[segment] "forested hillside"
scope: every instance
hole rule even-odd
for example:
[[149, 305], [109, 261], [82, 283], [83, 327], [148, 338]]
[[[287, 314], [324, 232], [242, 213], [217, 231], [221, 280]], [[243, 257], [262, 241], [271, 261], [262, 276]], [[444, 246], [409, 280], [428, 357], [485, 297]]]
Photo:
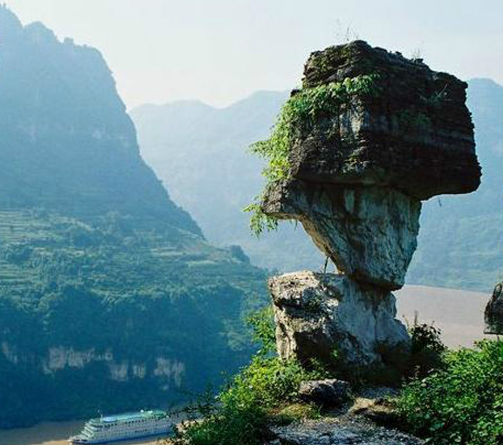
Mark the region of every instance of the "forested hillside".
[[185, 399], [188, 391], [197, 391], [222, 379], [222, 372], [232, 372], [248, 359], [250, 352], [242, 317], [264, 297], [265, 273], [251, 265], [239, 247], [220, 249], [211, 247], [190, 215], [172, 202], [162, 184], [140, 156], [134, 127], [117, 92], [110, 71], [97, 49], [75, 45], [71, 40], [59, 41], [52, 32], [39, 23], [23, 27], [14, 14], [0, 6], [0, 409], [0, 427], [10, 427], [42, 420], [80, 418], [98, 413], [162, 406]]
[[[224, 245], [230, 243], [241, 244], [254, 263], [268, 268], [289, 271], [321, 268], [324, 260], [307, 238], [301, 227], [296, 228], [285, 224], [278, 233], [266, 234], [259, 240], [254, 239], [247, 227], [248, 216], [241, 211], [261, 188], [260, 162], [247, 151], [249, 144], [266, 137], [282, 104], [286, 99], [286, 93], [262, 92], [224, 109], [215, 109], [199, 103], [174, 103], [161, 106], [148, 105], [137, 108], [131, 113], [137, 127], [142, 153], [172, 192], [175, 199], [191, 212], [211, 241]], [[486, 78], [469, 81], [469, 104], [476, 128], [477, 151], [483, 170], [482, 185], [477, 192], [464, 196], [443, 196], [427, 202], [423, 207], [418, 248], [408, 274], [408, 283], [484, 291], [489, 292], [499, 276], [503, 262], [503, 189], [499, 183], [499, 171], [503, 165], [503, 87]]]

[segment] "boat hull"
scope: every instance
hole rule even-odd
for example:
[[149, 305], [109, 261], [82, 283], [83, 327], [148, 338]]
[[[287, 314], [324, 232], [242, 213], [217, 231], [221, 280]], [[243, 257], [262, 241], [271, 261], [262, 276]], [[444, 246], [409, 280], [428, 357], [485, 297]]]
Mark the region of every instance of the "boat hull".
[[100, 440], [96, 441], [84, 441], [77, 439], [70, 439], [69, 442], [70, 444], [79, 445], [88, 445], [107, 444], [129, 441], [146, 439], [161, 436], [168, 435], [172, 430], [170, 428], [163, 431], [151, 434], [144, 435], [138, 436], [133, 436], [122, 438], [113, 439], [104, 441]]

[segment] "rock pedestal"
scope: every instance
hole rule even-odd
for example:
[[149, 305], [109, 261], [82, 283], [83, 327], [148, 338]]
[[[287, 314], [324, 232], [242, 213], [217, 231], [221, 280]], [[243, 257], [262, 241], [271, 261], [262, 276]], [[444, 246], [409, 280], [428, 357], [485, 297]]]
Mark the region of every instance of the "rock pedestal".
[[434, 72], [420, 60], [408, 60], [398, 53], [392, 53], [358, 41], [311, 54], [305, 68], [303, 88], [292, 93], [290, 110], [300, 110], [289, 127], [288, 175], [268, 186], [261, 204], [262, 213], [275, 218], [300, 221], [316, 246], [334, 262], [341, 276], [303, 272], [272, 278], [269, 285], [273, 299], [277, 324], [277, 345], [281, 357], [297, 356], [302, 362], [314, 358], [326, 362], [336, 349], [345, 362], [368, 365], [383, 361], [379, 351], [384, 347], [407, 347], [409, 339], [404, 325], [396, 320], [395, 300], [391, 292], [403, 286], [407, 270], [417, 245], [421, 201], [439, 194], [467, 193], [477, 189], [481, 174], [475, 151], [473, 125], [466, 104], [466, 84], [449, 74]]
[[380, 352], [393, 347], [408, 347], [408, 334], [402, 323], [395, 319], [396, 312], [395, 298], [389, 291], [356, 282], [343, 275], [317, 273], [306, 271], [274, 277], [269, 280], [269, 287], [275, 309], [276, 333], [278, 352], [285, 359], [296, 357], [302, 362], [307, 363], [314, 358], [333, 365], [336, 360], [361, 365], [367, 365], [381, 361]]
[[303, 181], [293, 181], [284, 187], [279, 186], [269, 191], [263, 204], [263, 209], [267, 214], [284, 219], [295, 219], [301, 222], [304, 228], [318, 248], [336, 264], [338, 269], [357, 281], [368, 283], [391, 290], [399, 289], [403, 286], [407, 269], [417, 246], [417, 240], [421, 202], [394, 189], [372, 186], [349, 185], [344, 187], [332, 184], [313, 184]]

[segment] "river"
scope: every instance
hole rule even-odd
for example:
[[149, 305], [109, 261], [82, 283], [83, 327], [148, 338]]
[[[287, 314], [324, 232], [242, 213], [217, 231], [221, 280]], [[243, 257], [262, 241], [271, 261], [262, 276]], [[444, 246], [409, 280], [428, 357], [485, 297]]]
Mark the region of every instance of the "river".
[[[82, 429], [84, 422], [48, 422], [39, 424], [33, 427], [8, 430], [0, 430], [0, 445], [68, 445], [67, 439], [71, 436], [78, 434]], [[126, 445], [161, 445], [162, 438], [155, 438], [142, 441], [129, 441], [120, 443]]]

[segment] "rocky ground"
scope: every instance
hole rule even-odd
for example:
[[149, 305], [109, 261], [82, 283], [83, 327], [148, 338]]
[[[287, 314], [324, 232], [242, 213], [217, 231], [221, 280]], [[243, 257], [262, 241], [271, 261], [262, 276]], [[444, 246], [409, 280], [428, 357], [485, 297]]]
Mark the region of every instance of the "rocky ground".
[[372, 388], [360, 393], [357, 397], [336, 411], [330, 412], [323, 415], [318, 419], [303, 420], [284, 426], [272, 426], [270, 429], [271, 435], [275, 438], [266, 445], [377, 445], [416, 445], [425, 444], [422, 440], [403, 433], [391, 427], [380, 426], [384, 424], [391, 425], [395, 420], [395, 414], [390, 400], [395, 394], [393, 390], [386, 388]]
[[377, 426], [364, 419], [341, 417], [343, 418], [324, 418], [317, 420], [311, 420], [271, 429], [277, 438], [267, 445], [348, 445], [352, 444], [365, 445], [416, 445], [423, 444], [423, 441], [395, 430]]

